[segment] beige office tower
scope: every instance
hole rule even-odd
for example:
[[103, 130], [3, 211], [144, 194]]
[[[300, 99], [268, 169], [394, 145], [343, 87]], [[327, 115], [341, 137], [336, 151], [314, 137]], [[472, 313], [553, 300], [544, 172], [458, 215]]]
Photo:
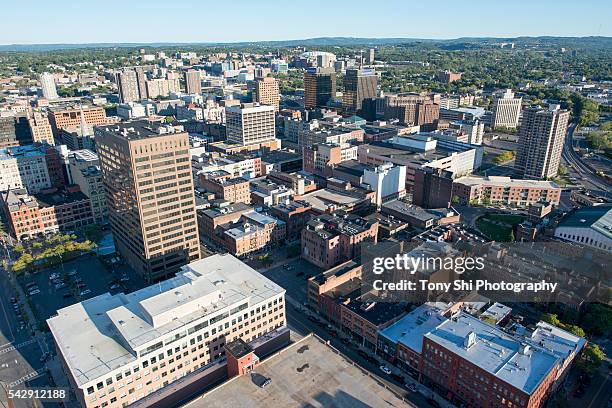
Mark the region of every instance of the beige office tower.
[[374, 48], [370, 48], [368, 54], [367, 60], [366, 62], [371, 65], [372, 64], [374, 64], [375, 58], [375, 50]]
[[227, 140], [242, 145], [254, 144], [274, 140], [275, 138], [275, 121], [274, 106], [262, 105], [255, 103], [247, 103], [226, 108], [226, 126]]
[[274, 107], [274, 111], [277, 112], [279, 111], [280, 96], [279, 91], [279, 84], [277, 79], [271, 77], [259, 78], [255, 83], [254, 96], [254, 101], [263, 105], [270, 105]]
[[519, 134], [519, 145], [515, 163], [515, 168], [527, 179], [545, 179], [557, 176], [570, 113], [566, 110], [561, 110], [559, 105], [550, 105], [548, 109], [537, 106], [526, 108], [523, 112], [523, 119]]
[[201, 94], [202, 90], [200, 72], [196, 70], [189, 70], [184, 72], [186, 90], [187, 94]]
[[497, 129], [501, 128], [514, 129], [518, 126], [520, 111], [521, 113], [522, 98], [515, 98], [511, 89], [508, 89], [501, 93], [494, 95], [494, 100], [492, 120], [492, 128]]
[[144, 121], [135, 121], [96, 128], [96, 140], [104, 184], [106, 189], [109, 218], [117, 249], [130, 265], [150, 282], [171, 276], [182, 266], [189, 262], [199, 259], [200, 255], [193, 182], [190, 163], [188, 134], [180, 128]]
[[39, 112], [34, 112], [32, 117], [28, 119], [30, 129], [32, 136], [32, 141], [35, 143], [41, 143], [45, 142], [51, 145], [54, 145], [53, 131], [51, 125], [47, 116]]
[[135, 102], [140, 100], [140, 93], [138, 83], [138, 77], [136, 71], [131, 69], [125, 69], [125, 70], [117, 74], [117, 85], [119, 90], [119, 94], [121, 103]]

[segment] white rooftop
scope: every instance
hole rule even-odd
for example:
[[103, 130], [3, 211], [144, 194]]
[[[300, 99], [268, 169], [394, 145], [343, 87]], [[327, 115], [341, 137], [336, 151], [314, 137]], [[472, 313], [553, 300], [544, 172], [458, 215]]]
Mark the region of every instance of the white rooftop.
[[78, 385], [87, 383], [131, 362], [136, 360], [136, 352], [174, 331], [209, 315], [215, 314], [245, 300], [251, 305], [259, 303], [285, 292], [282, 288], [236, 258], [228, 254], [218, 254], [184, 266], [177, 276], [129, 294], [112, 295], [107, 293], [58, 310], [58, 314], [47, 321], [57, 344]]
[[508, 187], [521, 187], [544, 188], [559, 188], [557, 184], [551, 181], [539, 180], [515, 179], [504, 176], [490, 176], [486, 177], [468, 176], [464, 176], [455, 180], [455, 183], [472, 186], [475, 185], [482, 185]]
[[[558, 358], [542, 349], [537, 347], [527, 347], [519, 339], [504, 332], [497, 327], [488, 324], [466, 313], [461, 312], [438, 326], [424, 336], [430, 340], [492, 374], [501, 380], [529, 394], [533, 392], [558, 362]], [[469, 347], [465, 345], [470, 337], [475, 340]]]

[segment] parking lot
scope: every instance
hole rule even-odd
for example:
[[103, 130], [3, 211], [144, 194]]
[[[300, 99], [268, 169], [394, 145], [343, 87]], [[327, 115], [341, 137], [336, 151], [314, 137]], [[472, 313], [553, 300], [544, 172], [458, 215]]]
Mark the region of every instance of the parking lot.
[[288, 296], [301, 303], [306, 302], [307, 296], [307, 278], [321, 273], [322, 269], [300, 258], [298, 258], [281, 265], [262, 272], [267, 277], [279, 285], [286, 289]]
[[53, 268], [38, 272], [25, 274], [18, 279], [20, 283], [26, 293], [33, 293], [28, 298], [39, 322], [43, 322], [59, 309], [106, 292], [114, 293], [125, 292], [130, 292], [145, 286], [144, 280], [125, 264], [106, 262], [94, 255], [87, 255]]

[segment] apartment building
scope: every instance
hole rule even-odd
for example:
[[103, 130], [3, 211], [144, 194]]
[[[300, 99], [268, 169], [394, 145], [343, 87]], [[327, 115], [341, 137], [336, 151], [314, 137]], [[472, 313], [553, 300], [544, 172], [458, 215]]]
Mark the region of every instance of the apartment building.
[[13, 236], [18, 240], [36, 237], [47, 233], [64, 232], [71, 233], [81, 228], [94, 223], [92, 208], [90, 199], [77, 188], [71, 187], [61, 191], [54, 189], [43, 194], [29, 195], [25, 189], [15, 189], [2, 193], [4, 211]]
[[363, 142], [365, 133], [363, 129], [359, 128], [353, 128], [335, 127], [333, 128], [316, 128], [312, 130], [303, 129], [298, 135], [298, 146], [300, 150], [308, 146], [313, 146], [316, 144], [332, 144], [341, 145], [351, 143], [359, 143]]
[[459, 201], [465, 205], [470, 204], [493, 204], [523, 207], [527, 207], [531, 204], [541, 202], [548, 202], [554, 205], [558, 205], [560, 200], [561, 188], [551, 181], [544, 181], [511, 179], [510, 177], [494, 176], [483, 177], [471, 176], [456, 178], [453, 183], [452, 195], [458, 197]]
[[291, 200], [295, 192], [283, 184], [277, 184], [266, 179], [260, 180], [251, 181], [250, 184], [251, 203], [254, 205], [263, 206], [271, 206]]
[[53, 134], [53, 130], [49, 121], [48, 117], [39, 112], [34, 112], [31, 118], [28, 119], [31, 134], [33, 143], [46, 143], [50, 145], [55, 145]]
[[445, 70], [438, 73], [437, 76], [438, 81], [439, 81], [445, 84], [449, 84], [456, 81], [460, 80], [462, 76], [462, 73], [456, 73], [449, 70]]
[[45, 72], [40, 75], [39, 79], [41, 84], [41, 91], [42, 95], [45, 99], [54, 100], [59, 98], [55, 82], [55, 78], [53, 74]]
[[274, 112], [278, 112], [279, 110], [280, 99], [279, 84], [278, 80], [272, 77], [265, 77], [263, 78], [258, 78], [255, 82], [254, 86], [254, 90], [253, 101], [258, 103], [262, 105], [269, 105], [274, 107]]
[[75, 184], [79, 186], [81, 191], [91, 200], [94, 221], [99, 224], [108, 223], [108, 207], [106, 203], [106, 196], [99, 159], [98, 155], [89, 150], [78, 150], [69, 153], [67, 171], [70, 184]]
[[226, 108], [226, 113], [227, 141], [242, 145], [248, 145], [275, 140], [275, 121], [274, 106], [262, 105], [255, 103], [231, 106]]
[[523, 112], [523, 119], [519, 134], [518, 149], [514, 167], [526, 178], [533, 179], [545, 179], [557, 176], [570, 114], [569, 111], [560, 109], [560, 105], [549, 105], [548, 109], [537, 106], [526, 108]]
[[304, 146], [303, 153], [303, 170], [322, 177], [331, 177], [335, 166], [345, 161], [357, 159], [357, 146], [353, 146], [347, 143], [341, 144], [317, 144]]
[[158, 123], [150, 123], [146, 121], [136, 121], [96, 128], [96, 138], [111, 225], [117, 249], [132, 267], [151, 282], [172, 274], [187, 262], [199, 259], [200, 255], [193, 182], [190, 162], [188, 134], [181, 129]]
[[61, 129], [68, 129], [72, 130], [83, 127], [81, 125], [88, 126], [106, 125], [107, 121], [106, 113], [103, 107], [91, 106], [72, 106], [74, 107], [58, 108], [52, 108], [49, 112], [49, 121], [53, 129], [54, 135], [58, 136]]
[[129, 405], [191, 374], [195, 375], [225, 359], [225, 345], [239, 339], [249, 343], [286, 326], [285, 303], [285, 290], [231, 255], [217, 255], [183, 266], [176, 277], [128, 294], [104, 294], [59, 310], [57, 315], [47, 320], [56, 345], [58, 355], [73, 391], [82, 406], [88, 408], [117, 408]]
[[342, 262], [353, 258], [358, 255], [362, 242], [377, 242], [378, 222], [366, 220], [356, 216], [348, 216], [340, 217], [333, 214], [323, 214], [308, 222], [301, 235], [301, 252], [304, 259], [320, 267], [328, 269]]
[[170, 95], [170, 93], [176, 93], [180, 91], [180, 83], [178, 78], [171, 79], [159, 78], [154, 78], [146, 81], [146, 90], [149, 98], [153, 99], [157, 98], [161, 96], [165, 97]]
[[517, 128], [522, 107], [522, 97], [515, 98], [511, 89], [506, 89], [505, 91], [499, 92], [494, 95], [494, 99], [491, 126], [494, 129], [502, 128], [511, 129], [515, 129]]
[[225, 171], [222, 170], [205, 173], [201, 173], [199, 176], [199, 185], [208, 192], [214, 193], [216, 199], [221, 199], [233, 203], [241, 202], [247, 204], [251, 202], [250, 188], [248, 180], [238, 177], [232, 177], [232, 175]]
[[18, 146], [0, 150], [0, 191], [25, 188], [31, 194], [37, 193], [52, 186], [51, 179], [47, 162], [46, 154], [43, 148], [32, 145]]

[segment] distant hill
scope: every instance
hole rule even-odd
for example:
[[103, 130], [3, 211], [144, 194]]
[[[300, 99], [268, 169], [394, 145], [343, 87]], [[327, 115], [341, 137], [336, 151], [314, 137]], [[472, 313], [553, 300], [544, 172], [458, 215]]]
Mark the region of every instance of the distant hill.
[[612, 48], [612, 37], [593, 37], [528, 37], [506, 38], [462, 38], [441, 40], [437, 39], [401, 38], [364, 38], [342, 37], [325, 37], [305, 39], [272, 41], [243, 42], [225, 43], [221, 42], [185, 43], [162, 42], [154, 43], [94, 43], [72, 44], [18, 44], [0, 45], [0, 52], [41, 52], [59, 50], [103, 48], [126, 48], [149, 47], [153, 48], [182, 46], [197, 47], [209, 47], [228, 46], [232, 47], [251, 46], [274, 47], [287, 47], [304, 46], [308, 47], [319, 46], [373, 46], [424, 43], [435, 44], [452, 48], [461, 48], [461, 45], [483, 45], [504, 42], [513, 42], [519, 45], [534, 45], [543, 44], [568, 47], [583, 47]]

